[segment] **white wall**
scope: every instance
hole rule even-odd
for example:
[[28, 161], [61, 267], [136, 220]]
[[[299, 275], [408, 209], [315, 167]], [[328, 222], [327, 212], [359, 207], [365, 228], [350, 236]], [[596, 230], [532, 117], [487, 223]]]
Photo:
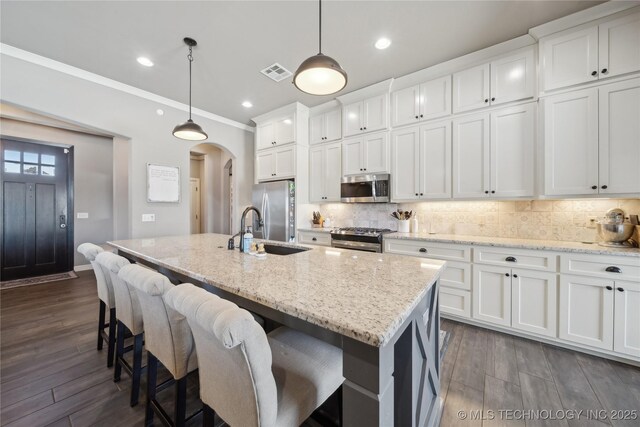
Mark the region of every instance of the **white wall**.
[[[186, 120], [187, 114], [173, 102], [160, 103], [163, 99], [152, 96], [140, 96], [126, 92], [127, 87], [117, 83], [112, 87], [89, 80], [102, 81], [106, 79], [94, 79], [82, 70], [63, 72], [58, 70], [71, 68], [58, 63], [50, 65], [38, 58], [32, 59], [30, 55], [9, 55], [4, 50], [0, 55], [0, 96], [2, 101], [29, 110], [128, 139], [130, 146], [129, 168], [130, 172], [129, 193], [131, 221], [130, 226], [130, 236], [136, 238], [189, 233], [189, 172], [190, 148], [197, 144], [175, 139], [171, 133], [174, 126]], [[224, 148], [235, 158], [234, 175], [236, 193], [234, 211], [238, 212], [251, 201], [251, 187], [253, 180], [253, 132], [206, 117], [199, 116], [195, 110], [193, 119], [210, 135], [208, 141]], [[181, 202], [176, 204], [146, 203], [146, 163], [179, 166], [181, 170]], [[157, 222], [141, 223], [142, 213], [155, 213]], [[164, 116], [157, 116], [156, 108], [162, 108], [165, 112]]]

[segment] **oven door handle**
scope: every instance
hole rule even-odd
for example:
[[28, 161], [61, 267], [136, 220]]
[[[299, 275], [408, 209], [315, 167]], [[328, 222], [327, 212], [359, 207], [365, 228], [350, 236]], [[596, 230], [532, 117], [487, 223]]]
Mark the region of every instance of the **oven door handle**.
[[339, 240], [332, 240], [332, 247], [339, 248], [357, 250], [363, 251], [374, 252], [378, 253], [381, 252], [381, 245], [379, 244], [363, 242], [359, 242]]

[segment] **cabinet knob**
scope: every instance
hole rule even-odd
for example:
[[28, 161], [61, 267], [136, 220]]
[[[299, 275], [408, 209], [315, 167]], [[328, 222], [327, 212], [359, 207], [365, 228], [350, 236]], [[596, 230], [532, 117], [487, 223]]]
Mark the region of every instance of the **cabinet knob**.
[[312, 241], [317, 241], [317, 239], [318, 238], [314, 237], [313, 236]]
[[624, 292], [624, 288], [619, 287], [616, 289], [620, 292]]
[[609, 188], [608, 187], [607, 185], [604, 185], [600, 188], [605, 189]]
[[517, 259], [516, 258], [512, 256], [509, 256], [505, 258], [505, 261], [508, 262], [517, 262]]
[[618, 273], [622, 273], [621, 269], [619, 267], [615, 266], [609, 266], [604, 270], [607, 272]]
[[513, 277], [516, 278], [519, 276], [517, 274], [513, 274]]
[[365, 126], [364, 129], [365, 130], [368, 128]]
[[492, 190], [491, 193], [494, 194], [495, 192], [495, 190]]
[[420, 117], [417, 115], [416, 114], [415, 119], [418, 119]]
[[488, 194], [489, 194], [489, 191], [486, 191], [483, 193]]
[[415, 196], [418, 196], [420, 194], [416, 193], [415, 192]]
[[363, 171], [362, 167], [361, 169], [360, 167], [360, 171]]
[[423, 253], [427, 253], [427, 249], [425, 248], [421, 248], [420, 247], [419, 252]]
[[485, 103], [488, 103], [489, 101], [488, 97], [487, 99], [484, 100]]
[[593, 76], [597, 76], [598, 72], [596, 71], [594, 71], [590, 74]]
[[361, 126], [360, 128], [361, 132], [363, 129]]
[[509, 273], [505, 273], [505, 276], [508, 277], [511, 275]]
[[423, 118], [423, 114], [420, 114], [420, 118]]
[[612, 286], [606, 286], [606, 289], [609, 290], [613, 290]]
[[423, 193], [420, 193], [420, 196], [423, 196]]
[[367, 169], [368, 168], [364, 168], [365, 172]]
[[493, 97], [492, 96], [491, 101], [495, 101], [495, 97]]
[[607, 68], [603, 68], [601, 72], [602, 74], [606, 74], [608, 71], [608, 69]]
[[594, 184], [591, 188], [591, 189], [596, 190], [597, 188], [596, 184], [595, 186]]

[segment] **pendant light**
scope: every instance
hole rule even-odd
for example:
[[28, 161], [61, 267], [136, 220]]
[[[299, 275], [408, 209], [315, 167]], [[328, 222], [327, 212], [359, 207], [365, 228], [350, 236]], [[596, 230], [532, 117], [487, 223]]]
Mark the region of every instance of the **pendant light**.
[[321, 5], [321, 0], [319, 0], [319, 53], [305, 60], [299, 67], [295, 73], [293, 80], [294, 85], [303, 92], [314, 95], [327, 95], [335, 93], [343, 89], [347, 83], [347, 73], [341, 67], [336, 60], [321, 53], [322, 12]]
[[189, 119], [185, 122], [176, 126], [173, 130], [173, 135], [180, 139], [192, 141], [199, 141], [207, 139], [209, 137], [200, 126], [193, 121], [191, 111], [192, 107], [191, 96], [192, 91], [191, 87], [192, 77], [192, 64], [193, 60], [192, 51], [193, 47], [197, 45], [197, 42], [191, 38], [187, 37], [183, 39], [185, 43], [189, 48], [189, 52], [187, 57], [189, 62]]

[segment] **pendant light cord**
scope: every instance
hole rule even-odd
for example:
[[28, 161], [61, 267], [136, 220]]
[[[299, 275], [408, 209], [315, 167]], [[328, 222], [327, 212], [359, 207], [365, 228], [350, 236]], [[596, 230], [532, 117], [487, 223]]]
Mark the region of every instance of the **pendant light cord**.
[[322, 11], [321, 0], [319, 0], [319, 54], [321, 54], [322, 31]]
[[187, 57], [189, 61], [189, 120], [193, 119], [192, 118], [192, 111], [191, 113], [192, 105], [191, 107], [192, 101], [192, 64], [193, 60], [192, 51], [192, 46], [189, 46], [189, 53]]

